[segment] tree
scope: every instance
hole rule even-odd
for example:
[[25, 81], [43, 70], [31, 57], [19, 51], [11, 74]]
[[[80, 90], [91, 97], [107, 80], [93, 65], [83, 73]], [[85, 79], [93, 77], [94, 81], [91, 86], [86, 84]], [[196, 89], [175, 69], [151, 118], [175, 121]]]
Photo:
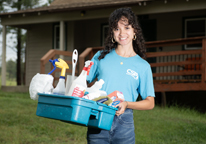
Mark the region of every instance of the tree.
[[[16, 48], [17, 58], [16, 74], [17, 78], [16, 77], [17, 82], [17, 86], [18, 85], [24, 84], [22, 82], [22, 74], [21, 76], [22, 70], [21, 66], [22, 60], [22, 52], [24, 52], [26, 40], [25, 38], [25, 34], [22, 34], [22, 29], [18, 28], [16, 28], [8, 27], [7, 32], [11, 32], [11, 30], [16, 34], [17, 42]], [[0, 0], [0, 11], [2, 12], [6, 12], [19, 10], [23, 10], [31, 8], [39, 7], [43, 0], [8, 0], [6, 1]], [[53, 1], [51, 0], [47, 0], [48, 3], [50, 3]], [[1, 33], [1, 28], [0, 31]]]
[[7, 61], [7, 66], [6, 64], [8, 76], [9, 79], [13, 79], [16, 78], [16, 62], [10, 59], [11, 60]]

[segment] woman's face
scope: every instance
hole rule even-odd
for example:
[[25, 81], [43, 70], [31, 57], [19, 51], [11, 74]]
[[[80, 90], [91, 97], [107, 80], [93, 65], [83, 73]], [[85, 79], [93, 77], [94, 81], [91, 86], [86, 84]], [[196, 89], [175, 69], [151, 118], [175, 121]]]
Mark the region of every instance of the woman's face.
[[134, 27], [133, 29], [131, 25], [128, 25], [128, 20], [125, 18], [121, 18], [119, 21], [116, 29], [113, 29], [114, 39], [119, 45], [126, 46], [132, 46], [133, 39], [135, 34], [134, 31]]

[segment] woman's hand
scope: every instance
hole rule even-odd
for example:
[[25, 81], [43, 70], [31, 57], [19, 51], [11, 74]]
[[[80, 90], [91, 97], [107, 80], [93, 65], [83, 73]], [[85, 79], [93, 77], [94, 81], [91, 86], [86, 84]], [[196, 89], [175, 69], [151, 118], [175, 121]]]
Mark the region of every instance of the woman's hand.
[[129, 102], [125, 101], [123, 102], [122, 102], [115, 106], [116, 107], [118, 107], [118, 111], [116, 111], [116, 115], [118, 116], [124, 113], [128, 105], [128, 103]]

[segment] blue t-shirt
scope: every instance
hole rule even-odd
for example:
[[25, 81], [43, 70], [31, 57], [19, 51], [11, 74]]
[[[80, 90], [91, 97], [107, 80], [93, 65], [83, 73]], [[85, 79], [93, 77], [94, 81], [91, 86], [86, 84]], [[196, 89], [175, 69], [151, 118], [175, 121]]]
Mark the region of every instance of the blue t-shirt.
[[[139, 94], [141, 95], [142, 99], [144, 99], [149, 96], [155, 97], [154, 90], [152, 73], [151, 68], [148, 62], [143, 59], [138, 55], [131, 57], [127, 57], [129, 58], [119, 56], [114, 49], [111, 52], [106, 55], [103, 59], [99, 60], [97, 59], [100, 55], [100, 51], [97, 52], [92, 59], [93, 60], [94, 64], [91, 68], [89, 75], [87, 76], [87, 80], [89, 83], [93, 81], [96, 77], [99, 81], [99, 79], [103, 79], [105, 83], [103, 84], [102, 89], [103, 90], [107, 92], [107, 94], [109, 94], [116, 90], [122, 92], [126, 101], [130, 101], [135, 102]], [[124, 62], [121, 66], [120, 62]]]

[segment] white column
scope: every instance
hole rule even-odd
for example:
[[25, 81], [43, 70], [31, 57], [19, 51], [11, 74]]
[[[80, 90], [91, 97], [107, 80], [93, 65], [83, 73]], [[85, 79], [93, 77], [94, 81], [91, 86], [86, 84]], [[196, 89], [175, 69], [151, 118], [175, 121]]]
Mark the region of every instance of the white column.
[[2, 38], [2, 63], [1, 76], [1, 80], [2, 78], [1, 83], [2, 86], [6, 86], [6, 27], [7, 26], [3, 25]]
[[[63, 51], [65, 50], [64, 46], [65, 42], [65, 30], [64, 21], [60, 21], [60, 50]], [[61, 55], [60, 58], [64, 59], [63, 55], [62, 57]]]

